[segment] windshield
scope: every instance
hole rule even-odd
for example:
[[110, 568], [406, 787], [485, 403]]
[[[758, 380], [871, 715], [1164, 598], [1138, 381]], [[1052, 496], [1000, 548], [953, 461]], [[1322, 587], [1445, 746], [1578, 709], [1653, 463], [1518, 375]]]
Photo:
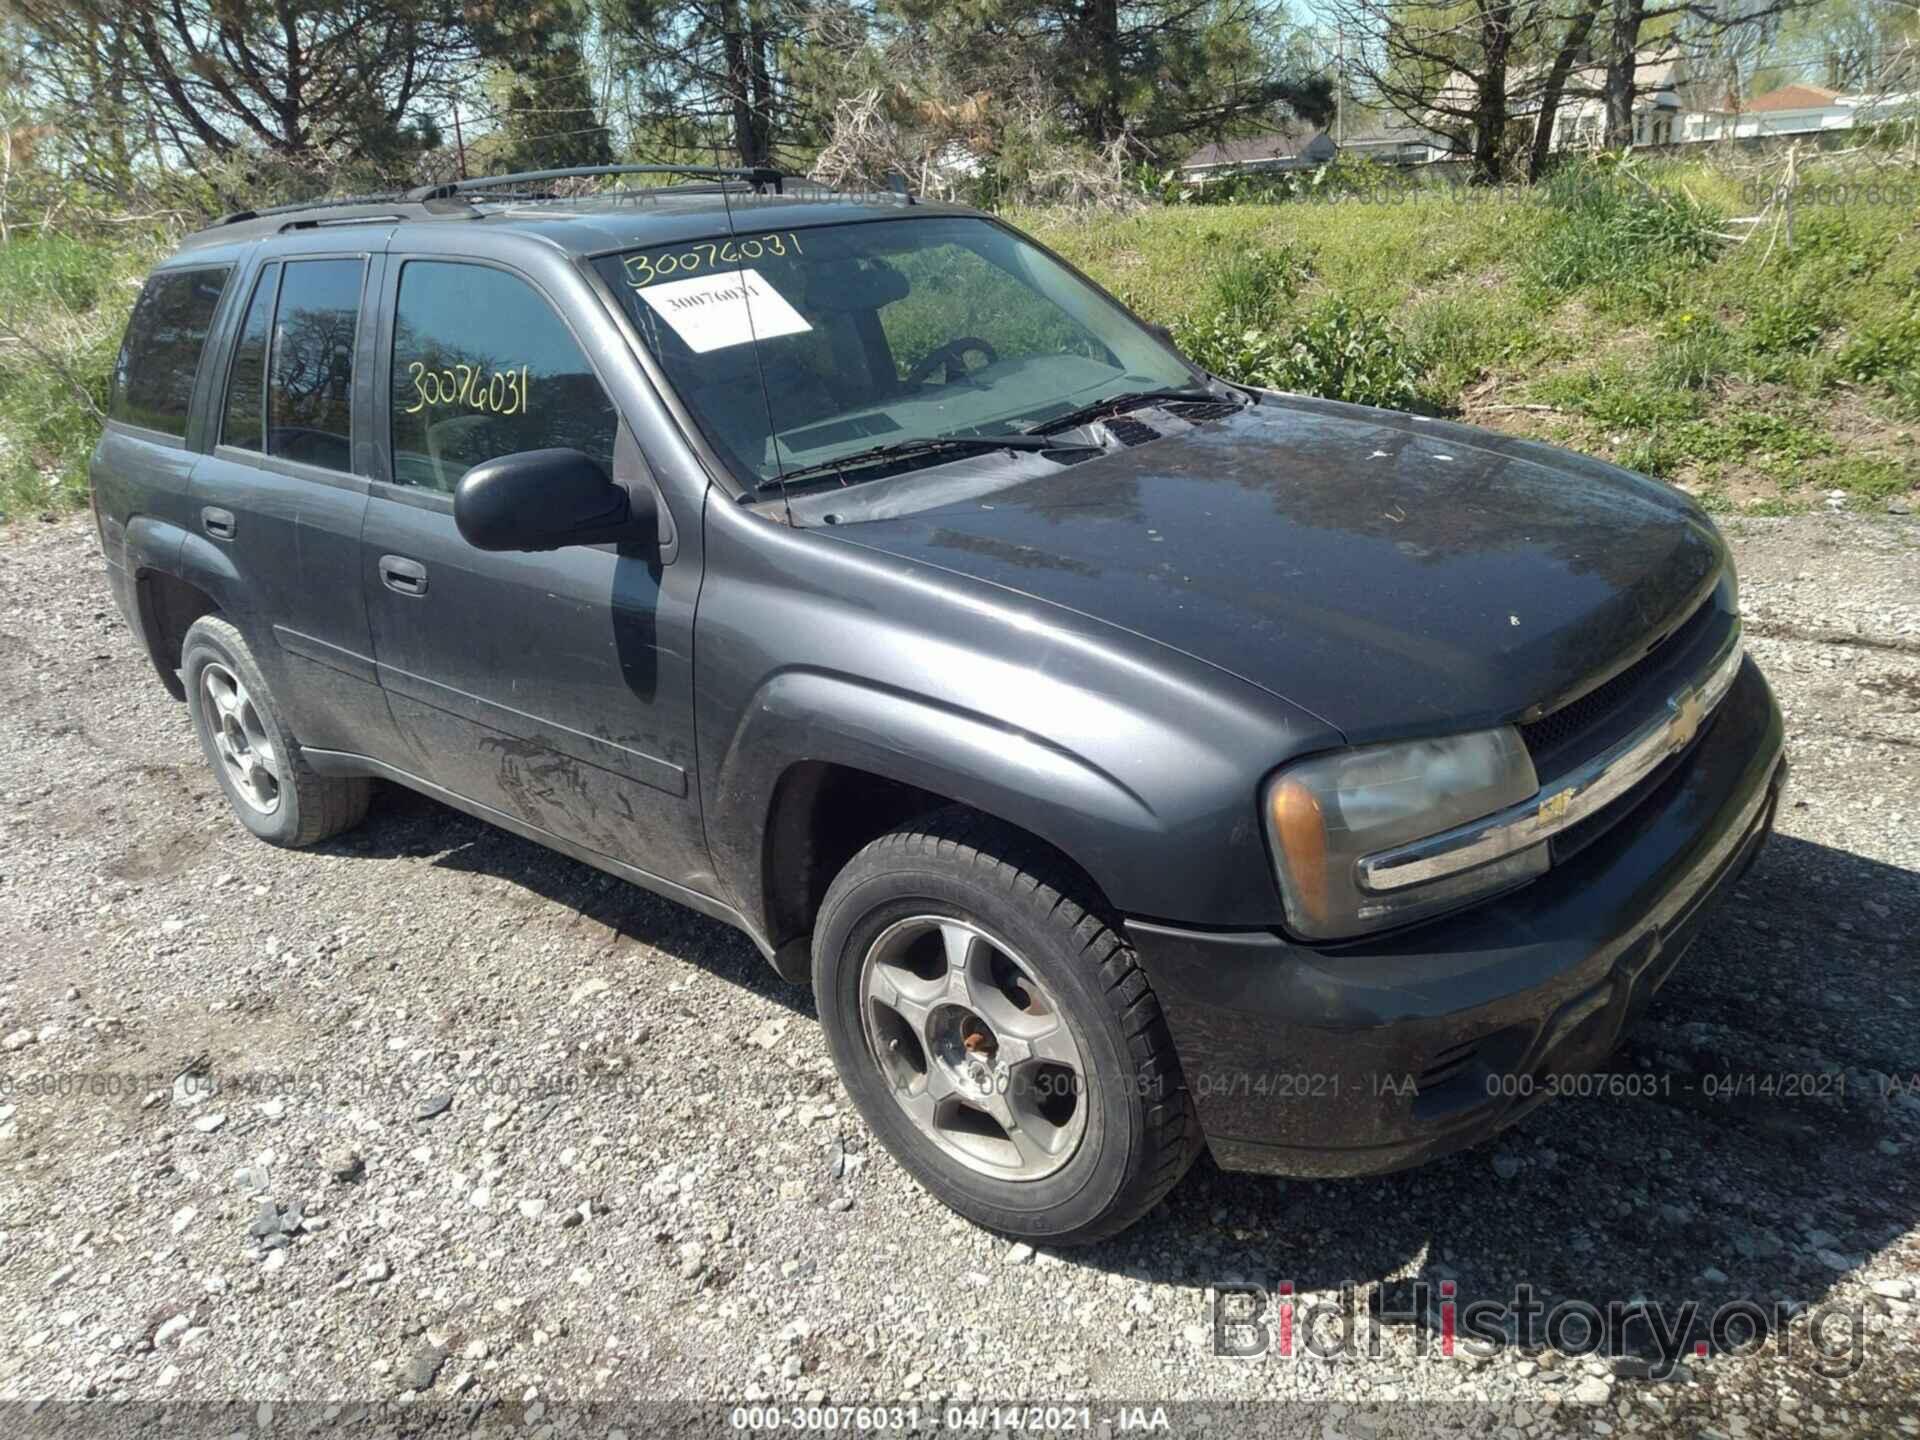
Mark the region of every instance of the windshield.
[[[750, 487], [866, 452], [942, 437], [1023, 432], [1111, 395], [1195, 386], [1201, 379], [1135, 320], [1037, 247], [985, 219], [928, 217], [735, 235], [636, 250], [596, 261], [709, 440]], [[957, 452], [940, 448], [918, 452], [914, 463], [942, 463]]]

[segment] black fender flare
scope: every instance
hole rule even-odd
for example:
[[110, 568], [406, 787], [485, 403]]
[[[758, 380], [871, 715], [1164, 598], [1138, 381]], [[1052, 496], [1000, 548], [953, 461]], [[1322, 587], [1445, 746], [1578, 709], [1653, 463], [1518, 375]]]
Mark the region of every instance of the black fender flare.
[[161, 576], [185, 584], [207, 596], [219, 611], [246, 634], [250, 647], [260, 653], [251, 622], [254, 611], [245, 587], [229, 556], [208, 540], [158, 517], [139, 516], [127, 524], [125, 551], [139, 632], [161, 681], [176, 700], [186, 698], [181, 683], [169, 662], [157, 581]]
[[1094, 763], [1031, 733], [908, 693], [820, 670], [793, 669], [777, 673], [758, 689], [718, 762], [709, 788], [709, 843], [718, 877], [741, 911], [777, 946], [789, 937], [775, 935], [765, 863], [769, 817], [783, 778], [806, 761], [836, 764], [966, 805], [1039, 837], [1073, 859], [1112, 901], [1136, 890], [1140, 858], [1166, 839], [1166, 828], [1149, 799]]
[[134, 622], [157, 674], [173, 699], [185, 700], [185, 693], [177, 676], [166, 660], [166, 651], [153, 579], [157, 575], [179, 578], [179, 554], [187, 533], [178, 525], [153, 515], [136, 515], [125, 524], [122, 554], [127, 574], [131, 577]]

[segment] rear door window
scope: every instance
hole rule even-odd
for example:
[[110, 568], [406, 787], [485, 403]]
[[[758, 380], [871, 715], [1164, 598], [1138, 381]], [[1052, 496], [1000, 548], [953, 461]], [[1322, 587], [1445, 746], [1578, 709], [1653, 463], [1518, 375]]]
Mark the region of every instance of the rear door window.
[[395, 318], [390, 404], [394, 481], [449, 493], [470, 468], [505, 455], [548, 448], [572, 448], [586, 453], [610, 472], [619, 417], [573, 333], [541, 295], [522, 279], [496, 268], [456, 262], [412, 261], [401, 272]]
[[366, 262], [358, 258], [294, 261], [285, 263], [273, 327], [267, 391], [266, 453], [274, 457], [343, 472], [352, 471], [352, 404], [353, 360]]
[[151, 276], [134, 308], [115, 367], [109, 413], [113, 420], [179, 437], [185, 437], [196, 375], [212, 320], [230, 273], [230, 266], [166, 270]]
[[266, 360], [280, 265], [272, 263], [265, 268], [257, 282], [235, 345], [224, 405], [219, 443], [256, 452], [264, 450], [265, 428]]

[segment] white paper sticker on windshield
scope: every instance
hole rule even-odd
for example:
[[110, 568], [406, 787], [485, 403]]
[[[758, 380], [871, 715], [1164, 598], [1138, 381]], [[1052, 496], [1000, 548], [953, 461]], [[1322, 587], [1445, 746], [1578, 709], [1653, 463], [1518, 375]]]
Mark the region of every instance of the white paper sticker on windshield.
[[664, 319], [695, 353], [704, 353], [761, 339], [810, 331], [811, 325], [754, 268], [727, 271], [641, 288], [637, 293]]

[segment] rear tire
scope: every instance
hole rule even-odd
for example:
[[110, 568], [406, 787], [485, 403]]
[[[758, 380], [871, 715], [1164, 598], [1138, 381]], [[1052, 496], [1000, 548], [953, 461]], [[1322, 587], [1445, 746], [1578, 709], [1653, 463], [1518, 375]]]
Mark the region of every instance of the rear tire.
[[1201, 1133], [1164, 1018], [1128, 943], [1087, 881], [1050, 848], [998, 822], [957, 807], [910, 822], [869, 844], [850, 861], [828, 889], [814, 932], [814, 982], [823, 1027], [840, 1077], [871, 1128], [906, 1169], [942, 1202], [980, 1225], [1024, 1239], [1062, 1245], [1095, 1242], [1127, 1228], [1172, 1189], [1199, 1153]]
[[309, 846], [357, 825], [367, 813], [372, 783], [366, 778], [323, 777], [310, 767], [282, 717], [281, 710], [238, 630], [224, 619], [209, 615], [194, 622], [183, 641], [181, 676], [199, 743], [237, 818], [259, 839], [290, 848]]

